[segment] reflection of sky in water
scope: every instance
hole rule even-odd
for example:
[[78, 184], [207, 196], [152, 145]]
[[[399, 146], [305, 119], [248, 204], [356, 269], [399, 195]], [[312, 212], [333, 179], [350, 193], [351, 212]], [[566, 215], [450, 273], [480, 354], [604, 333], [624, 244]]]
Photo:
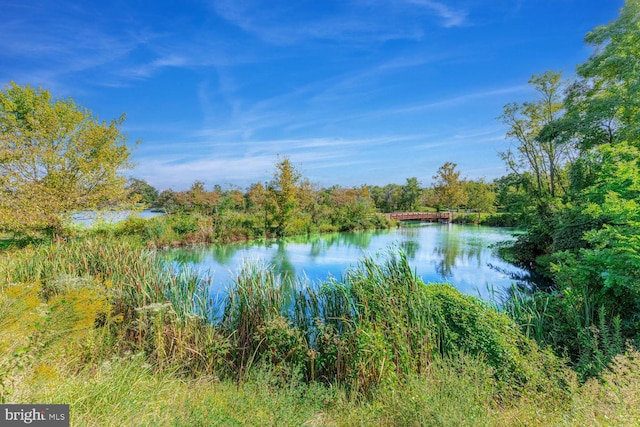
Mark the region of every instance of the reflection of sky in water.
[[330, 276], [340, 278], [349, 267], [355, 265], [366, 255], [380, 256], [382, 260], [390, 249], [399, 248], [404, 250], [410, 263], [425, 282], [450, 282], [464, 293], [487, 296], [488, 286], [498, 290], [509, 287], [514, 281], [507, 273], [520, 274], [525, 272], [497, 258], [489, 246], [502, 241], [512, 239], [510, 230], [498, 228], [452, 225], [425, 224], [420, 226], [411, 226], [392, 230], [352, 233], [336, 233], [305, 238], [299, 237], [283, 241], [260, 244], [239, 244], [201, 248], [184, 248], [163, 252], [168, 260], [184, 264], [190, 264], [202, 270], [208, 270], [214, 275], [215, 293], [223, 290], [239, 270], [243, 262], [250, 261], [270, 264], [278, 274], [292, 276], [304, 276], [314, 282], [325, 280]]
[[119, 222], [130, 217], [151, 218], [159, 215], [163, 215], [163, 213], [150, 211], [149, 209], [137, 212], [128, 210], [114, 211], [89, 211], [76, 213], [71, 216], [70, 221], [72, 224], [79, 225], [86, 227], [91, 227], [95, 222], [114, 223]]

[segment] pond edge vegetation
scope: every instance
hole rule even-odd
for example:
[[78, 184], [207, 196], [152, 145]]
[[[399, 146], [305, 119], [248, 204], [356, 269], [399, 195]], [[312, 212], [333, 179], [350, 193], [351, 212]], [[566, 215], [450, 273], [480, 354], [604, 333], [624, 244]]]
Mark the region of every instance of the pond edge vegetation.
[[[205, 377], [229, 394], [226, 382], [241, 384], [239, 394], [257, 387], [276, 387], [275, 395], [262, 404], [275, 406], [294, 384], [299, 405], [305, 405], [307, 420], [320, 416], [328, 422], [354, 423], [353, 415], [382, 396], [394, 396], [395, 404], [403, 393], [413, 393], [416, 400], [437, 398], [421, 388], [431, 381], [445, 381], [438, 386], [472, 406], [464, 408], [440, 395], [440, 404], [450, 405], [444, 416], [469, 424], [474, 420], [488, 425], [516, 415], [539, 419], [530, 405], [541, 405], [550, 420], [577, 411], [572, 402], [576, 399], [593, 399], [602, 392], [593, 381], [581, 386], [576, 375], [562, 360], [526, 336], [519, 325], [493, 307], [446, 284], [424, 284], [411, 269], [402, 253], [389, 253], [381, 259], [365, 258], [345, 275], [343, 281], [331, 280], [314, 289], [301, 283], [292, 291], [284, 288], [278, 278], [267, 266], [247, 265], [234, 280], [221, 318], [213, 324], [209, 318], [217, 307], [208, 299], [207, 278], [189, 271], [168, 272], [154, 255], [132, 240], [99, 238], [25, 248], [3, 256], [0, 273], [0, 324], [5, 332], [0, 347], [10, 358], [2, 358], [0, 381], [4, 400], [38, 398], [57, 399], [59, 391], [79, 393], [69, 388], [76, 377], [92, 378], [90, 385], [116, 379], [109, 375], [136, 375], [148, 381], [170, 381], [180, 390], [184, 382], [202, 387]], [[395, 407], [383, 405], [377, 412], [362, 416], [369, 424], [438, 419], [435, 410], [405, 404]], [[107, 424], [115, 422], [97, 408], [84, 406], [81, 412], [86, 423]], [[638, 354], [630, 348], [627, 359], [615, 359], [623, 367], [638, 362]], [[306, 393], [323, 396], [323, 405], [307, 401]], [[172, 421], [188, 424], [189, 413], [182, 413]], [[465, 392], [452, 387], [454, 369], [458, 385], [465, 384]], [[210, 398], [221, 398], [213, 392], [199, 391]], [[629, 384], [622, 383], [618, 392], [627, 393]], [[290, 425], [299, 419], [287, 411]], [[181, 401], [192, 412], [194, 402]], [[160, 413], [146, 414], [157, 422]], [[616, 405], [628, 405], [629, 395]], [[249, 416], [239, 413], [226, 416]]]

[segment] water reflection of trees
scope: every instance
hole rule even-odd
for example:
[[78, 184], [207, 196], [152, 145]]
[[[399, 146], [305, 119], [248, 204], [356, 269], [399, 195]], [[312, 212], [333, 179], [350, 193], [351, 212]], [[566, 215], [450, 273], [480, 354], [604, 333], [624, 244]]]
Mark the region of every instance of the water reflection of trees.
[[482, 239], [476, 237], [472, 238], [466, 237], [465, 240], [467, 249], [463, 254], [467, 259], [470, 264], [472, 260], [475, 260], [477, 266], [479, 267], [483, 265], [482, 253], [485, 248], [485, 244]]
[[420, 247], [420, 245], [417, 241], [413, 240], [407, 240], [400, 243], [401, 248], [404, 252], [406, 254], [407, 258], [412, 260], [416, 258], [418, 252]]
[[228, 265], [237, 252], [239, 250], [243, 248], [243, 245], [232, 244], [230, 245], [213, 245], [206, 249], [208, 253], [218, 264], [223, 265]]
[[469, 261], [475, 259], [478, 265], [482, 265], [482, 258], [483, 244], [481, 240], [468, 240], [460, 239], [457, 233], [450, 231], [440, 235], [440, 243], [433, 249], [438, 258], [435, 262], [435, 268], [437, 273], [443, 278], [448, 278], [452, 277], [454, 268], [458, 260], [465, 258]]
[[209, 256], [216, 262], [221, 265], [228, 265], [238, 251], [246, 247], [242, 245], [212, 245], [205, 247], [191, 247], [179, 249], [174, 249], [161, 252], [161, 259], [166, 262], [174, 262], [179, 265], [196, 264], [204, 264], [206, 260]]
[[382, 234], [389, 233], [385, 230], [380, 231], [358, 232], [339, 233], [335, 233], [320, 235], [309, 237], [306, 243], [310, 243], [310, 256], [314, 259], [327, 253], [332, 247], [341, 246], [354, 247], [362, 249], [365, 249], [369, 247], [374, 237]]
[[519, 270], [514, 270], [510, 268], [504, 268], [491, 263], [487, 263], [487, 266], [492, 270], [496, 271], [509, 277], [520, 292], [531, 292], [531, 289], [547, 291], [553, 286], [553, 279], [547, 275], [542, 274], [534, 269], [527, 269], [521, 266]]
[[[168, 263], [174, 262], [180, 265], [198, 265], [209, 264], [219, 270], [219, 266], [228, 266], [234, 273], [240, 253], [260, 259], [280, 276], [284, 286], [289, 286], [288, 281], [296, 279], [298, 274], [303, 270], [315, 278], [317, 274], [324, 274], [326, 269], [332, 268], [336, 260], [350, 259], [359, 248], [364, 253], [373, 246], [380, 248], [379, 237], [391, 234], [395, 239], [381, 239], [394, 245], [392, 249], [396, 252], [401, 249], [413, 263], [425, 260], [425, 272], [434, 280], [451, 280], [461, 267], [469, 265], [471, 273], [465, 270], [465, 275], [472, 274], [475, 263], [483, 270], [488, 262], [494, 262], [487, 245], [487, 236], [476, 228], [434, 225], [372, 232], [335, 233], [313, 236], [304, 236], [274, 241], [269, 241], [265, 244], [245, 244], [215, 245], [200, 248], [193, 247], [160, 252]], [[511, 271], [510, 277], [515, 280], [513, 270], [506, 266], [505, 270]], [[296, 264], [300, 259], [309, 264]], [[525, 283], [530, 281], [530, 277], [523, 277]], [[355, 248], [353, 252], [344, 249]], [[499, 270], [494, 266], [489, 266], [494, 270]], [[324, 260], [325, 255], [332, 259]], [[489, 257], [484, 260], [485, 253]]]
[[398, 234], [401, 236], [412, 239], [417, 239], [420, 237], [421, 233], [422, 226], [418, 226], [414, 225], [412, 226], [402, 225], [398, 230]]
[[187, 249], [177, 249], [166, 251], [162, 251], [160, 258], [165, 262], [169, 263], [173, 262], [181, 266], [189, 264], [198, 264], [202, 263], [205, 259], [206, 255], [206, 249], [199, 249], [189, 248]]
[[296, 276], [296, 271], [294, 266], [292, 262], [290, 261], [286, 247], [286, 242], [280, 241], [276, 244], [277, 246], [276, 250], [273, 255], [270, 262], [274, 269], [274, 273], [280, 276], [284, 283], [290, 283]]

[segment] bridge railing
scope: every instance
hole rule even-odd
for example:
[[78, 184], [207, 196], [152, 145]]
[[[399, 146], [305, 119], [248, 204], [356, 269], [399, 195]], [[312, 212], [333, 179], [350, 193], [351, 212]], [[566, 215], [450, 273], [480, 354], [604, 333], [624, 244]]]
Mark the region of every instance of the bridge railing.
[[393, 219], [400, 220], [443, 220], [450, 221], [452, 217], [452, 212], [393, 212], [388, 215]]

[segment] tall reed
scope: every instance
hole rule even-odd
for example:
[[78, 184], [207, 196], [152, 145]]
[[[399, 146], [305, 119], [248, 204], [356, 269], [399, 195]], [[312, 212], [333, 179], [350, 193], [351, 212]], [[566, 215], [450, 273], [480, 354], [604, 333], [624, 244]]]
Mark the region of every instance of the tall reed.
[[234, 367], [236, 377], [240, 380], [255, 363], [264, 361], [277, 365], [296, 364], [304, 357], [306, 350], [302, 337], [287, 315], [287, 291], [279, 275], [275, 274], [272, 268], [254, 263], [245, 263], [227, 291], [228, 298], [225, 302], [224, 314], [218, 328], [229, 337], [231, 344], [231, 362]]
[[412, 270], [404, 254], [392, 252], [383, 261], [369, 256], [347, 272], [341, 281], [331, 280], [318, 287], [297, 292], [292, 322], [304, 332], [312, 357], [308, 362], [310, 378], [338, 379], [361, 391], [367, 391], [377, 384], [395, 380], [426, 370], [435, 356], [457, 354], [461, 351], [484, 359], [502, 382], [516, 388], [525, 383], [545, 381], [544, 377], [537, 374], [536, 362], [551, 369], [559, 369], [550, 355], [540, 352], [534, 342], [523, 336], [511, 319], [476, 298], [462, 294], [448, 284], [424, 284]]
[[114, 344], [122, 351], [145, 351], [153, 361], [181, 365], [187, 369], [210, 371], [215, 364], [219, 364], [219, 357], [211, 354], [214, 350], [224, 352], [225, 344], [217, 342], [218, 335], [209, 322], [216, 308], [209, 296], [211, 277], [189, 269], [172, 270], [163, 264], [153, 251], [145, 250], [137, 240], [124, 238], [94, 237], [53, 244], [27, 248], [2, 255], [4, 259], [0, 263], [0, 286], [11, 284], [38, 284], [45, 303], [59, 293], [61, 284], [80, 278], [107, 293], [111, 306], [109, 319], [117, 319], [117, 323], [105, 324], [116, 338], [108, 341], [109, 346]]
[[534, 364], [555, 369], [551, 359], [521, 333], [512, 321], [476, 298], [462, 294], [449, 284], [426, 285], [412, 270], [404, 253], [392, 251], [384, 257], [366, 257], [341, 278], [314, 285], [303, 282], [290, 286], [269, 267], [252, 263], [246, 263], [228, 288], [221, 319], [215, 318], [217, 308], [209, 294], [211, 276], [188, 268], [170, 269], [154, 252], [146, 250], [134, 239], [116, 239], [103, 237], [33, 247], [14, 252], [0, 263], [0, 283], [36, 283], [41, 287], [45, 302], [59, 293], [59, 283], [80, 277], [105, 292], [111, 305], [109, 313], [96, 327], [106, 328], [108, 343], [123, 351], [143, 351], [158, 369], [171, 367], [187, 374], [228, 375], [241, 381], [254, 366], [265, 364], [276, 368], [285, 378], [299, 371], [308, 379], [343, 383], [352, 391], [369, 393], [379, 384], [387, 384], [427, 369], [435, 356], [457, 354], [461, 351], [484, 359], [499, 380], [513, 387], [542, 380]]

